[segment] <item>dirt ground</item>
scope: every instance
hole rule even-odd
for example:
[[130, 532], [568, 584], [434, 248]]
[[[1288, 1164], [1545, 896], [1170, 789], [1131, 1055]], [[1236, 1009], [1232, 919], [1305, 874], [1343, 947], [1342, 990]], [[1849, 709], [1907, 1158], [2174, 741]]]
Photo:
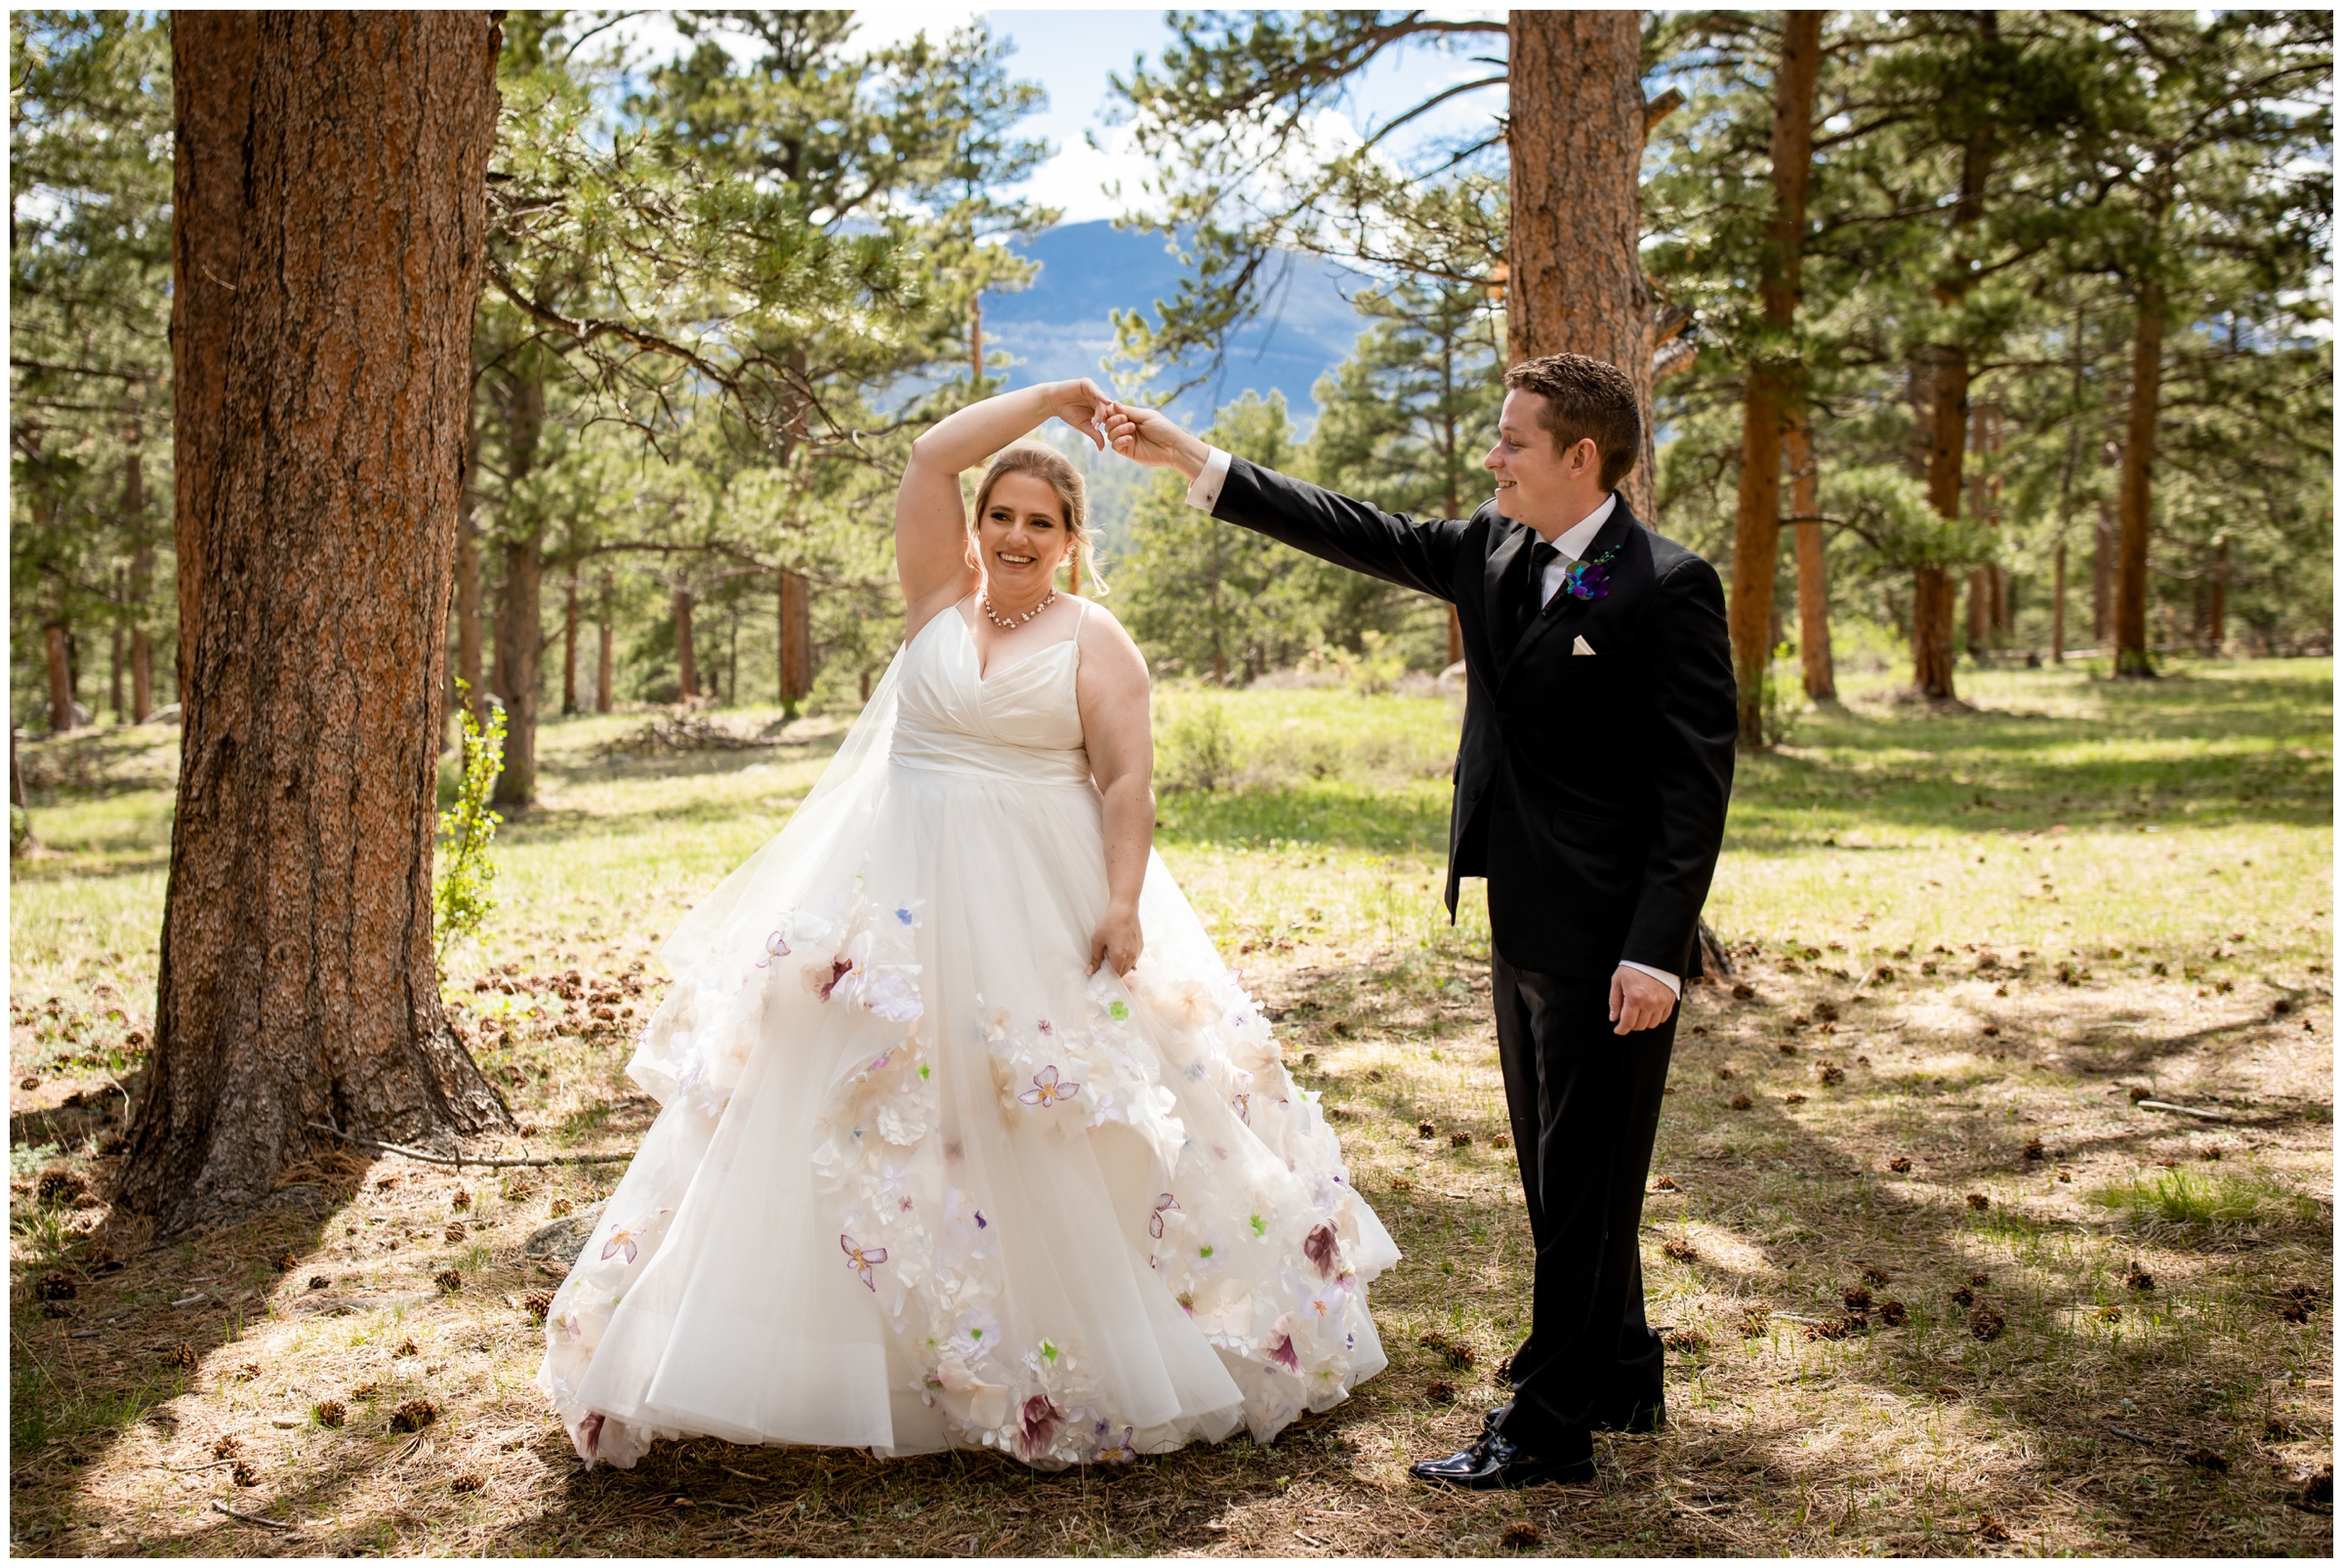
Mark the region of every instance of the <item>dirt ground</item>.
[[[521, 1246], [555, 1211], [605, 1191], [616, 1172], [455, 1173], [390, 1157], [297, 1174], [266, 1217], [155, 1251], [95, 1240], [55, 1318], [21, 1299], [12, 1313], [21, 1356], [57, 1392], [59, 1431], [13, 1465], [17, 1545], [45, 1553], [1180, 1553], [1318, 1555], [1611, 1550], [1660, 1554], [1897, 1552], [2326, 1553], [2332, 1518], [2313, 1489], [2331, 1453], [2330, 1271], [2328, 1181], [2328, 999], [2165, 982], [2064, 984], [2009, 953], [1884, 962], [1892, 980], [1786, 953], [1743, 953], [1740, 984], [1696, 986], [1678, 1049], [1644, 1240], [1653, 1314], [1671, 1334], [1668, 1429], [1603, 1440], [1597, 1483], [1483, 1498], [1431, 1493], [1407, 1481], [1405, 1462], [1468, 1441], [1526, 1308], [1527, 1252], [1480, 974], [1302, 963], [1254, 977], [1283, 1015], [1289, 1055], [1335, 1109], [1359, 1181], [1409, 1256], [1374, 1294], [1392, 1367], [1345, 1405], [1259, 1448], [1243, 1439], [1113, 1471], [1040, 1477], [991, 1455], [880, 1463], [855, 1453], [664, 1444], [635, 1471], [584, 1470], [531, 1382], [540, 1343], [527, 1300], [559, 1272]], [[619, 1054], [623, 1044], [550, 1033], [563, 1004], [540, 992], [545, 1016], [515, 1025], [518, 1089], [571, 1051]], [[635, 1098], [603, 1107], [596, 1141], [624, 1145], [653, 1109]], [[2155, 1089], [2220, 1121], [2139, 1107], [2130, 1090]], [[1849, 1327], [1847, 1291], [1870, 1291], [1865, 1324]], [[397, 1429], [419, 1399], [435, 1413], [417, 1432]], [[105, 1096], [50, 1118], [108, 1116]]]
[[[663, 1443], [634, 1471], [583, 1468], [534, 1384], [542, 1336], [531, 1306], [562, 1271], [528, 1239], [611, 1189], [618, 1166], [461, 1173], [369, 1153], [291, 1172], [263, 1213], [158, 1247], [103, 1203], [144, 1040], [171, 809], [166, 746], [133, 733], [27, 749], [62, 781], [35, 806], [47, 857], [18, 865], [11, 907], [11, 1546], [19, 1554], [1875, 1554], [2331, 1555], [2333, 1197], [2330, 666], [2259, 660], [2132, 688], [2067, 671], [1982, 674], [1973, 715], [1916, 714], [1882, 697], [1812, 717], [1795, 744], [1747, 760], [1711, 911], [1737, 969], [1688, 992], [1641, 1237], [1651, 1313], [1670, 1341], [1666, 1429], [1600, 1439], [1593, 1485], [1463, 1497], [1412, 1484], [1406, 1463], [1468, 1442], [1527, 1324], [1530, 1254], [1488, 1012], [1486, 915], [1473, 892], [1453, 928], [1436, 901], [1446, 787], [1386, 764], [1431, 746], [1454, 721], [1440, 704], [1314, 692], [1226, 694], [1238, 739], [1334, 760], [1286, 783], [1166, 799], [1163, 852], [1340, 1132], [1353, 1176], [1406, 1253], [1371, 1295], [1391, 1366], [1341, 1406], [1258, 1447], [1245, 1438], [1117, 1468], [1040, 1476], [991, 1454], [879, 1463], [860, 1453]], [[484, 946], [450, 962], [449, 1005], [525, 1128], [502, 1152], [627, 1150], [657, 1109], [622, 1077], [630, 1038], [658, 998], [657, 932], [777, 826], [820, 770], [836, 732], [749, 754], [609, 760], [625, 716], [548, 726], [541, 749], [547, 799], [499, 836], [505, 908]]]

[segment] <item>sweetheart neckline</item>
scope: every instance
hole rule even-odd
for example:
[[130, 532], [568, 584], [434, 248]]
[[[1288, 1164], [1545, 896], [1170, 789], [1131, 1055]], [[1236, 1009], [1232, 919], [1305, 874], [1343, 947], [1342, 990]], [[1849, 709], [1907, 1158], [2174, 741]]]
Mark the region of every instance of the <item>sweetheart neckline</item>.
[[966, 618], [960, 613], [959, 603], [954, 603], [946, 612], [957, 622], [967, 639], [971, 651], [977, 653], [979, 668], [975, 677], [980, 687], [989, 683], [991, 680], [1046, 656], [1059, 648], [1078, 646], [1079, 622], [1077, 628], [1077, 636], [1048, 645], [1015, 661], [1007, 666], [988, 671], [982, 669], [982, 651], [976, 647], [975, 635]]

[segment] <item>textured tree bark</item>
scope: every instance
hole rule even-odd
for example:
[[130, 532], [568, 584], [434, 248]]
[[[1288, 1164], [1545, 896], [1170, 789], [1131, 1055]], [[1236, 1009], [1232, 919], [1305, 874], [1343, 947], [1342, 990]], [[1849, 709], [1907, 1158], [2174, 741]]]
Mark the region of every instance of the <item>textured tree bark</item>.
[[1621, 487], [1628, 506], [1647, 524], [1655, 522], [1651, 444], [1650, 291], [1640, 260], [1639, 168], [1645, 138], [1640, 11], [1513, 11], [1508, 21], [1510, 233], [1506, 303], [1509, 357], [1515, 363], [1544, 354], [1573, 352], [1607, 361], [1626, 372], [1636, 389], [1646, 450]]
[[685, 579], [678, 578], [674, 590], [674, 608], [678, 664], [679, 701], [688, 704], [699, 696], [692, 623], [693, 599]]
[[795, 719], [802, 703], [810, 693], [814, 674], [812, 653], [809, 582], [803, 575], [783, 570], [779, 575], [778, 601], [779, 631], [779, 691], [786, 714]]
[[[1834, 669], [1830, 642], [1826, 541], [1819, 521], [1796, 526], [1797, 586], [1803, 687], [1808, 697], [1816, 701], [1836, 700]], [[1819, 513], [1819, 470], [1808, 420], [1801, 414], [1794, 416], [1787, 433], [1788, 465], [1791, 473], [1793, 514], [1810, 518]]]
[[2146, 613], [2149, 540], [2152, 511], [2152, 469], [2160, 393], [2161, 351], [2165, 329], [2163, 294], [2153, 281], [2141, 290], [2135, 323], [2128, 410], [2117, 502], [2118, 545], [2115, 601], [2116, 673], [2121, 677], [2152, 678], [2155, 674], [2147, 653]]
[[1745, 397], [1744, 451], [1739, 484], [1728, 627], [1736, 665], [1740, 741], [1747, 747], [1763, 746], [1763, 682], [1768, 666], [1779, 547], [1784, 428], [1803, 399], [1803, 379], [1790, 337], [1799, 296], [1800, 261], [1811, 162], [1813, 106], [1819, 63], [1822, 12], [1785, 12], [1782, 52], [1776, 69], [1771, 157], [1774, 201], [1759, 265], [1764, 335], [1749, 358]]
[[310, 1121], [392, 1142], [436, 1144], [514, 1124], [441, 1015], [432, 945], [432, 854], [440, 668], [464, 447], [468, 353], [484, 239], [484, 175], [495, 128], [498, 28], [482, 12], [175, 14], [179, 219], [175, 237], [175, 437], [196, 471], [176, 492], [183, 598], [183, 746], [149, 1078], [133, 1126], [116, 1198], [169, 1235], [264, 1198], [279, 1171], [335, 1145]]
[[1928, 696], [1949, 698], [1952, 690], [1953, 636], [1958, 584], [1954, 572], [1942, 566], [1919, 567], [1914, 571], [1911, 638], [1914, 661], [1914, 689]]
[[[496, 686], [505, 707], [507, 728], [502, 763], [492, 795], [495, 804], [510, 808], [527, 807], [535, 798], [534, 741], [540, 710], [541, 665], [545, 641], [542, 623], [543, 523], [534, 519], [515, 525], [508, 519], [500, 552], [503, 580], [495, 631]], [[533, 470], [544, 414], [544, 383], [535, 360], [524, 353], [509, 391], [506, 456], [508, 495], [515, 493]]]
[[178, 687], [184, 710], [190, 697], [188, 664], [203, 634], [203, 594], [208, 570], [206, 525], [211, 516], [219, 446], [228, 433], [219, 405], [225, 392], [232, 305], [242, 265], [247, 131], [251, 123], [253, 80], [260, 46], [261, 13], [220, 10], [173, 21], [174, 69], [198, 68], [210, 73], [197, 94], [175, 88], [175, 161], [173, 225], [174, 289], [172, 315], [176, 585], [179, 610]]
[[595, 708], [597, 714], [609, 714], [613, 708], [612, 686], [614, 675], [614, 623], [613, 616], [614, 583], [612, 573], [606, 568], [600, 574], [597, 618], [598, 641]]
[[[1928, 365], [1927, 481], [1931, 501], [1941, 516], [1951, 520], [1959, 516], [1968, 421], [1969, 351], [1966, 343], [1939, 343], [1925, 351]], [[1955, 701], [1952, 653], [1957, 602], [1955, 578], [1944, 568], [1920, 568], [1915, 574], [1913, 634], [1914, 688], [1921, 695], [1940, 701]], [[1974, 127], [1964, 146], [1952, 221], [1956, 242], [1950, 266], [1933, 289], [1939, 305], [1955, 308], [1975, 285], [1969, 260], [1956, 240], [1981, 222], [1994, 152], [1995, 128], [1987, 122]], [[1975, 14], [1981, 38], [1990, 44], [1998, 40], [1997, 16], [1989, 11]]]
[[[1940, 344], [1930, 351], [1932, 370], [1928, 415], [1928, 487], [1931, 503], [1943, 517], [1957, 517], [1961, 504], [1961, 470], [1966, 441], [1968, 360], [1965, 347]], [[1952, 569], [1934, 565], [1915, 570], [1912, 640], [1915, 691], [1934, 700], [1954, 701], [1953, 656], [1958, 581]]]

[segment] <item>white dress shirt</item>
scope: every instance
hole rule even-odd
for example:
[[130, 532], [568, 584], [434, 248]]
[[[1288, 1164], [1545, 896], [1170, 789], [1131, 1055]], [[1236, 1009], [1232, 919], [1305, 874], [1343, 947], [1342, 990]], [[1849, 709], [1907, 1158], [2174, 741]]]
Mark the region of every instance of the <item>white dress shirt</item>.
[[1570, 565], [1583, 558], [1601, 528], [1616, 509], [1619, 497], [1614, 493], [1606, 497], [1597, 509], [1576, 524], [1562, 532], [1553, 542], [1560, 555], [1544, 566], [1540, 600], [1541, 606], [1549, 603], [1561, 585]]
[[[1544, 567], [1540, 603], [1548, 603], [1559, 589], [1570, 565], [1581, 559], [1619, 503], [1615, 492], [1585, 517], [1561, 533], [1554, 542], [1559, 556]], [[1208, 447], [1208, 460], [1187, 491], [1186, 502], [1210, 514], [1216, 507], [1230, 465], [1230, 453], [1216, 447]], [[1680, 998], [1683, 984], [1679, 975], [1623, 959], [1620, 965], [1656, 978]]]

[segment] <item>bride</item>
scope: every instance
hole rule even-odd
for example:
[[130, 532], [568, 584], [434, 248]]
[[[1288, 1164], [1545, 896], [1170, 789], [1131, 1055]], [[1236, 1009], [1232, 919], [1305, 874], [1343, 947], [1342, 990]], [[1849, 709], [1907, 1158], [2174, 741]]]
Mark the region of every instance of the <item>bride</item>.
[[[1399, 1256], [1386, 1230], [1347, 1181], [1336, 1137], [1283, 1067], [1271, 1033], [1153, 851], [1148, 674], [1136, 646], [1110, 614], [1052, 586], [1060, 565], [1089, 550], [1081, 475], [1055, 451], [1016, 440], [1054, 415], [1094, 440], [1109, 400], [1087, 380], [1012, 392], [955, 413], [917, 441], [897, 498], [897, 564], [908, 609], [906, 641], [853, 730], [791, 823], [692, 911], [661, 952], [675, 978], [628, 1070], [664, 1107], [550, 1309], [541, 1382], [586, 1461], [628, 1466], [659, 1436], [868, 1447], [880, 1456], [990, 1446], [1040, 1468], [1130, 1460], [1247, 1428], [1265, 1442], [1302, 1411], [1328, 1408], [1384, 1366], [1365, 1287]], [[967, 517], [959, 475], [995, 451]]]

